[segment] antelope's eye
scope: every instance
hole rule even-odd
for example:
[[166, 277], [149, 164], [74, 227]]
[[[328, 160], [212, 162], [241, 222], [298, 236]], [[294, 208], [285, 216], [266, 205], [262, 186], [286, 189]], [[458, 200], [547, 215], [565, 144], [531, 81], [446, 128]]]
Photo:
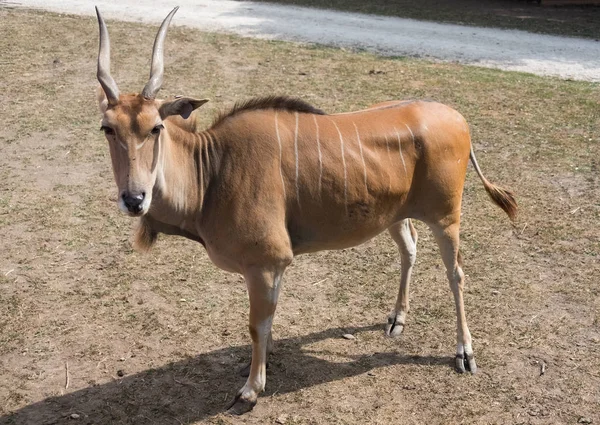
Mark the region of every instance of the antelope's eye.
[[105, 135], [109, 136], [110, 135], [114, 135], [115, 133], [113, 129], [107, 126], [102, 125], [100, 129], [103, 131], [104, 131]]
[[161, 124], [160, 124], [156, 126], [151, 130], [151, 133], [152, 135], [156, 135], [160, 134], [161, 129], [162, 129], [165, 127]]

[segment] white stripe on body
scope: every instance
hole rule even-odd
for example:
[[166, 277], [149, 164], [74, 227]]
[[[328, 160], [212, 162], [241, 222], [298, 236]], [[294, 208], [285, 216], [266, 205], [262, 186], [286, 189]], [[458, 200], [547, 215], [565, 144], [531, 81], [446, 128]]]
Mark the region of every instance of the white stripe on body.
[[322, 178], [323, 170], [322, 155], [320, 143], [319, 128], [318, 123], [316, 117], [316, 115], [312, 115], [315, 123], [316, 129], [316, 138], [318, 151], [319, 165], [319, 183], [318, 185], [319, 195], [321, 194], [322, 186]]
[[384, 136], [385, 140], [388, 157], [390, 164], [390, 168], [389, 166], [386, 170], [388, 174], [389, 180], [389, 189], [387, 190], [391, 191], [392, 183], [392, 179], [390, 171], [391, 165], [391, 156], [388, 139], [387, 140], [387, 136]]
[[413, 145], [415, 142], [415, 138], [413, 133], [409, 126], [405, 123], [404, 124], [410, 133], [411, 134]]
[[201, 209], [202, 208], [204, 199], [204, 194], [205, 192], [204, 187], [203, 157], [204, 153], [204, 149], [205, 143], [202, 143], [201, 146], [202, 147], [199, 155], [198, 162], [200, 177], [200, 186], [201, 190], [199, 191], [200, 197], [199, 205]]
[[363, 153], [363, 150], [361, 141], [358, 129], [355, 123], [353, 122], [356, 132], [357, 139], [358, 143], [363, 166], [364, 177], [365, 189], [366, 189], [368, 194], [367, 177], [367, 173], [365, 161]]
[[344, 153], [344, 141], [340, 130], [336, 123], [332, 120], [331, 121], [334, 125], [339, 135], [342, 156], [342, 160], [344, 172], [344, 195], [346, 214], [348, 213], [347, 187], [347, 168]]
[[295, 180], [297, 200], [298, 205], [301, 210], [300, 196], [299, 187], [299, 168], [298, 145], [298, 136], [299, 116], [298, 112], [295, 112], [295, 131], [294, 142], [295, 164]]
[[286, 198], [286, 194], [285, 183], [283, 175], [282, 166], [282, 145], [278, 124], [278, 111], [275, 111], [275, 126], [276, 134], [279, 146], [280, 156], [280, 174], [282, 185], [284, 198]]
[[401, 138], [399, 133], [395, 127], [394, 126], [394, 131], [395, 131], [398, 142], [399, 152], [400, 156], [403, 166], [405, 173], [405, 175], [409, 174], [407, 172], [406, 166], [403, 155], [401, 145]]
[[388, 158], [391, 164], [391, 156], [390, 152], [389, 143], [386, 135], [385, 137], [384, 135], [385, 139], [386, 147], [388, 155]]

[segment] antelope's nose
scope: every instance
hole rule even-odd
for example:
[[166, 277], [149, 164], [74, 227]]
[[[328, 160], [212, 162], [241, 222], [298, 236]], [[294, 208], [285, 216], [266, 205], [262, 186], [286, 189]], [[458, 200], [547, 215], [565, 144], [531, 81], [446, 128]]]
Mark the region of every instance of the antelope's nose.
[[145, 192], [134, 193], [132, 192], [124, 192], [122, 196], [123, 201], [128, 210], [133, 213], [139, 213], [142, 209], [142, 204], [144, 200], [145, 196]]

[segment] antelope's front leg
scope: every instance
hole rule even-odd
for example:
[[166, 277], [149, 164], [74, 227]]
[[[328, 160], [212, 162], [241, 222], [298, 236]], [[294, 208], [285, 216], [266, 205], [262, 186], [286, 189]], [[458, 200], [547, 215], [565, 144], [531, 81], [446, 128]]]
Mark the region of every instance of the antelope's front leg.
[[232, 414], [240, 415], [253, 409], [257, 401], [258, 394], [264, 390], [266, 382], [266, 364], [272, 324], [280, 289], [281, 279], [285, 266], [271, 268], [253, 268], [245, 272], [244, 276], [247, 284], [250, 304], [249, 329], [252, 341], [252, 357], [249, 375], [245, 384], [239, 391], [228, 410]]

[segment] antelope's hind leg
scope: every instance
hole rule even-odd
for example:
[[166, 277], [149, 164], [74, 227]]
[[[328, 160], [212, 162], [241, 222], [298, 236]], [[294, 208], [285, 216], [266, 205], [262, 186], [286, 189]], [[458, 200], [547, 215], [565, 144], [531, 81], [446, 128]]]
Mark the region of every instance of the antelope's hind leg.
[[406, 323], [406, 316], [409, 310], [409, 289], [412, 271], [416, 259], [417, 245], [417, 233], [410, 219], [405, 219], [391, 226], [388, 230], [391, 236], [398, 246], [401, 258], [401, 277], [398, 295], [395, 307], [388, 316], [387, 323], [385, 329], [386, 335], [393, 337], [399, 336], [402, 332]]
[[463, 296], [463, 292], [465, 276], [459, 262], [459, 219], [457, 218], [454, 223], [445, 227], [434, 225], [430, 226], [433, 232], [439, 247], [443, 261], [445, 265], [450, 286], [454, 297], [457, 317], [457, 337], [456, 370], [460, 373], [464, 373], [469, 370], [473, 375], [476, 372], [477, 368], [472, 347], [472, 341], [470, 332], [467, 325]]

